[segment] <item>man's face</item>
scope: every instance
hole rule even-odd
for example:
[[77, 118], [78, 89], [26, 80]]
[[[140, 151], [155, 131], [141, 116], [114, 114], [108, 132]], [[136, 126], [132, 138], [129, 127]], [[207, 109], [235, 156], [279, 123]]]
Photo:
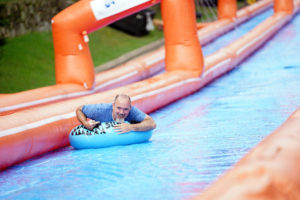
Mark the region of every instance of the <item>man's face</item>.
[[120, 122], [124, 122], [124, 120], [128, 115], [130, 111], [131, 107], [131, 105], [127, 98], [119, 98], [114, 102], [113, 107], [113, 117], [115, 121]]

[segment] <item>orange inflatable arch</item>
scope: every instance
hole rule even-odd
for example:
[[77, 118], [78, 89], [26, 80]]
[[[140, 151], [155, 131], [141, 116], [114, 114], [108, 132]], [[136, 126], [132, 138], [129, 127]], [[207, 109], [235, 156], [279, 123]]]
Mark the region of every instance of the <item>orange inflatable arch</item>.
[[[20, 92], [13, 94], [2, 94], [2, 98], [0, 98], [0, 115], [4, 115], [28, 108], [36, 106], [78, 97], [91, 94], [124, 85], [134, 82], [139, 81], [154, 75], [164, 69], [165, 47], [158, 48], [159, 49], [141, 56], [134, 60], [113, 69], [102, 72], [95, 75], [94, 87], [87, 89], [84, 86], [84, 82], [77, 83], [78, 77], [68, 78], [69, 82], [65, 81], [62, 83], [58, 82], [56, 85]], [[217, 21], [210, 23], [197, 32], [201, 45], [205, 45], [222, 34], [228, 31], [244, 21], [268, 8], [273, 4], [272, 0], [262, 0], [250, 6], [245, 7], [238, 11], [235, 18], [231, 18], [230, 14], [228, 18], [224, 17], [224, 12], [220, 4], [224, 5], [224, 7], [228, 7], [227, 4], [233, 4], [229, 1], [221, 2], [218, 7], [218, 12], [221, 17]], [[65, 55], [65, 60], [68, 60], [69, 65], [64, 68], [64, 70], [56, 66], [57, 72], [56, 70], [57, 77], [62, 77], [68, 74], [73, 74], [74, 67], [71, 65], [77, 58], [73, 54]], [[74, 18], [80, 18], [82, 14], [77, 14], [78, 12], [73, 13], [73, 8], [71, 5], [69, 12], [64, 11], [64, 15], [60, 14], [54, 17], [53, 22], [54, 30], [56, 25], [56, 18], [63, 18], [65, 24], [73, 23]], [[68, 31], [80, 38], [85, 42], [88, 41], [86, 27], [81, 29], [77, 28], [77, 32]], [[91, 56], [88, 53], [87, 55], [78, 57], [84, 57], [89, 60], [83, 61], [86, 63], [92, 64]], [[64, 42], [64, 37], [68, 39], [69, 35], [63, 34], [65, 36], [55, 37], [60, 39], [54, 43]], [[59, 52], [55, 51], [55, 56], [56, 62], [60, 63], [59, 59], [63, 56]], [[89, 76], [93, 79], [93, 75], [91, 73], [92, 69], [88, 67], [87, 71], [83, 74], [90, 74]], [[61, 34], [62, 30], [54, 31], [53, 34]], [[233, 6], [232, 12], [233, 17], [235, 14], [235, 6]], [[93, 30], [101, 25], [95, 24]], [[66, 69], [71, 71], [65, 74], [63, 73]], [[111, 20], [115, 20], [119, 17], [112, 17]], [[66, 17], [67, 13], [73, 17]], [[84, 50], [88, 51], [87, 45]], [[63, 46], [62, 44], [57, 46]], [[155, 4], [154, 0], [152, 3]], [[59, 26], [64, 27], [64, 25]]]

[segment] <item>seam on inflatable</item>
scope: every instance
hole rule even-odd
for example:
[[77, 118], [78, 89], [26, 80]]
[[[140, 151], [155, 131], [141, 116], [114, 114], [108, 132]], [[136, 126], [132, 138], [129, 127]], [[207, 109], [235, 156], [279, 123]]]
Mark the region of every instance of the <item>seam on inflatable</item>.
[[14, 134], [19, 133], [23, 131], [25, 131], [29, 129], [36, 128], [40, 126], [48, 124], [56, 121], [70, 118], [75, 117], [75, 112], [71, 112], [66, 114], [55, 116], [45, 119], [35, 122], [21, 126], [5, 130], [6, 131], [0, 131], [0, 137], [2, 137]]
[[244, 51], [250, 46], [256, 43], [256, 41], [260, 40], [261, 39], [271, 32], [272, 32], [279, 27], [276, 26], [273, 26], [264, 33], [258, 37], [253, 40], [252, 40], [240, 49], [237, 51], [237, 55], [241, 54], [243, 51]]
[[121, 80], [125, 79], [138, 73], [138, 71], [136, 70], [132, 72], [118, 78], [105, 82], [105, 83], [95, 87], [94, 91], [96, 91], [104, 87], [105, 87], [110, 84]]
[[214, 71], [220, 67], [225, 66], [223, 65], [227, 64], [231, 62], [231, 58], [229, 58], [225, 60], [210, 68], [203, 73], [203, 75], [204, 77], [208, 75], [210, 73]]
[[16, 109], [25, 107], [32, 106], [38, 104], [46, 103], [50, 101], [53, 101], [63, 99], [69, 97], [74, 97], [89, 94], [93, 93], [93, 91], [82, 91], [84, 92], [70, 93], [62, 95], [58, 95], [53, 97], [50, 97], [33, 101], [19, 104], [11, 106], [3, 107], [5, 108], [0, 108], [0, 112], [2, 112]]
[[191, 82], [195, 82], [200, 81], [203, 79], [201, 78], [189, 78], [191, 79], [184, 80], [174, 84], [170, 85], [166, 87], [160, 88], [156, 90], [147, 92], [148, 93], [145, 93], [132, 97], [132, 101], [138, 100], [143, 98], [146, 97], [151, 96], [156, 94], [161, 93], [172, 88], [178, 87], [178, 86]]
[[166, 55], [162, 54], [158, 56], [157, 55], [153, 56], [146, 60], [146, 62], [145, 62], [147, 66], [150, 66], [158, 62], [164, 61], [163, 60], [165, 56]]

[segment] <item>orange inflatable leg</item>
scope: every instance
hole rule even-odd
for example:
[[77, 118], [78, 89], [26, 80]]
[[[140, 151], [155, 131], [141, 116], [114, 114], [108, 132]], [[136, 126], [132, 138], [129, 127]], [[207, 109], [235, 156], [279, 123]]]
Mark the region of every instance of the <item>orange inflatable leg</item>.
[[202, 74], [203, 68], [203, 56], [199, 40], [197, 36], [196, 20], [195, 15], [195, 6], [193, 0], [186, 0], [182, 1], [174, 0], [163, 0], [161, 3], [162, 15], [164, 23], [165, 44], [166, 50], [166, 56], [165, 60], [166, 64], [166, 71], [177, 70], [186, 70], [195, 72], [198, 76]]
[[94, 83], [94, 67], [90, 53], [89, 47], [87, 41], [84, 41], [83, 33], [86, 29], [88, 24], [96, 21], [90, 8], [89, 0], [82, 0], [64, 10], [57, 15], [52, 19], [52, 25], [53, 39], [55, 55], [55, 64], [56, 80], [57, 84], [66, 83], [76, 83], [81, 85], [87, 88], [91, 88]]
[[221, 19], [232, 19], [236, 18], [237, 8], [237, 0], [218, 0], [218, 18]]
[[293, 12], [294, 2], [293, 0], [274, 0], [274, 12], [276, 13], [280, 12], [284, 12], [290, 14], [294, 13]]

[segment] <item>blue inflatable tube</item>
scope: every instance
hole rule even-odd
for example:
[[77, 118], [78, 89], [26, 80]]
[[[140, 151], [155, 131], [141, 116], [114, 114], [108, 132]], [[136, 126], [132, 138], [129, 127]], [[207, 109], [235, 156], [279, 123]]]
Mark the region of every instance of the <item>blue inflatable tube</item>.
[[152, 135], [152, 131], [132, 132], [125, 133], [121, 134], [116, 133], [113, 128], [118, 122], [107, 122], [102, 124], [95, 128], [91, 131], [86, 128], [82, 125], [76, 127], [70, 132], [69, 136], [70, 144], [76, 149], [99, 148], [114, 146], [121, 145], [125, 145], [141, 143], [148, 141]]

